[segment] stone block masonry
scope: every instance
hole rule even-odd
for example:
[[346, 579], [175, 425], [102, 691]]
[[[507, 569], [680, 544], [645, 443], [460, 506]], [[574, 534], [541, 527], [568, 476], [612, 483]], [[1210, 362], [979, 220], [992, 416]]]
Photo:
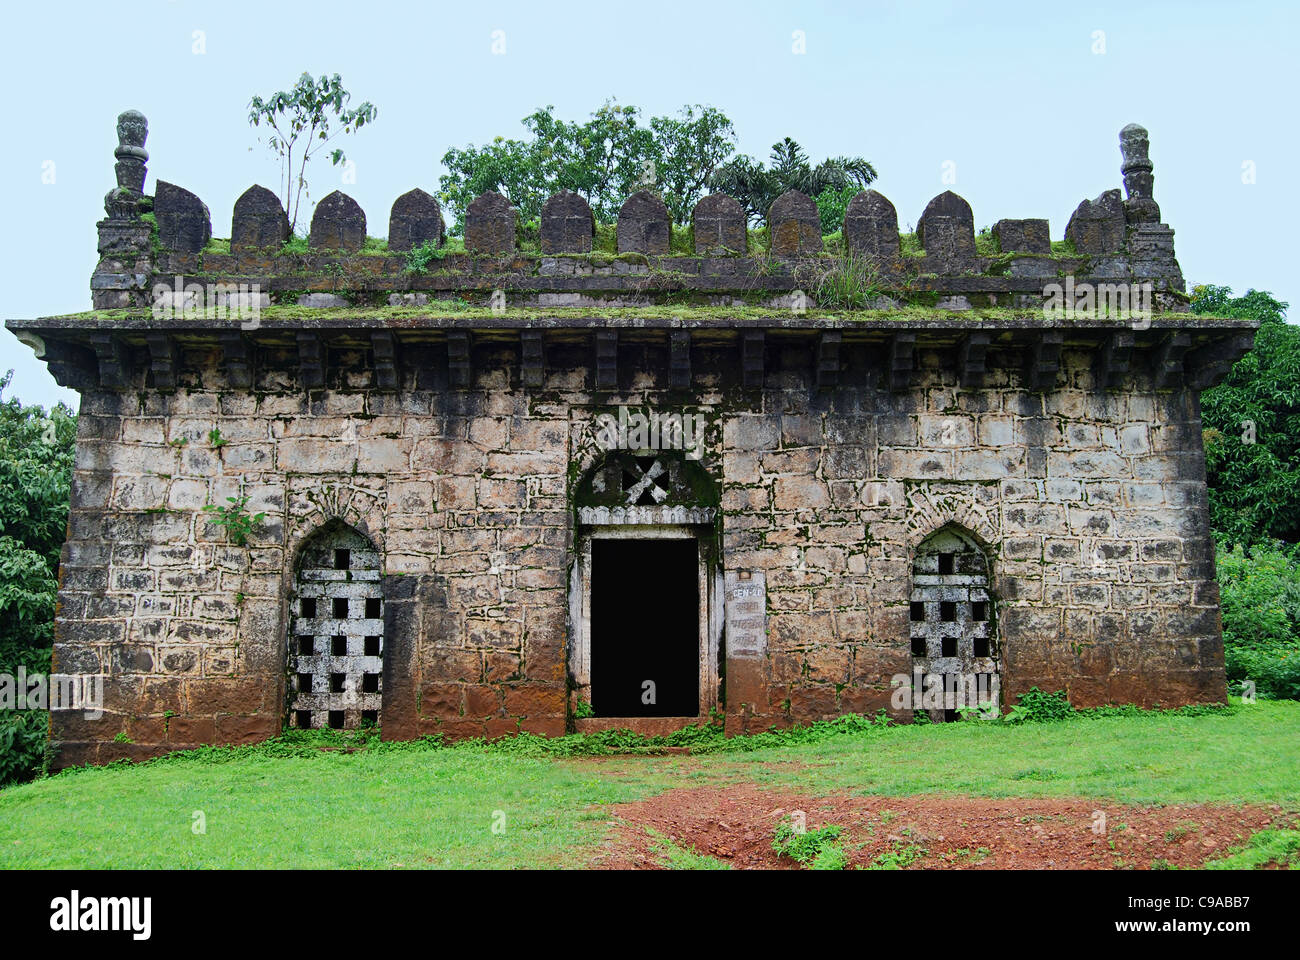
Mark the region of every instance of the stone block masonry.
[[[236, 388], [205, 348], [184, 351], [196, 375], [173, 393], [91, 390], [84, 394], [55, 650], [58, 670], [107, 674], [108, 713], [99, 722], [55, 717], [65, 762], [140, 755], [203, 742], [246, 742], [272, 736], [294, 712], [296, 642], [303, 546], [331, 523], [351, 529], [375, 550], [383, 622], [359, 622], [357, 643], [383, 632], [382, 718], [385, 736], [559, 734], [570, 724], [570, 594], [576, 533], [573, 483], [602, 461], [595, 425], [617, 407], [671, 409], [667, 336], [622, 337], [616, 388], [597, 393], [580, 344], [548, 343], [552, 367], [539, 390], [518, 389], [518, 345], [494, 339], [474, 343], [467, 389], [448, 390], [446, 343], [407, 344], [397, 390], [379, 390], [340, 343], [321, 390], [301, 390], [292, 363], [259, 346], [253, 389]], [[702, 461], [719, 485], [717, 536], [724, 567], [766, 574], [769, 642], [764, 658], [727, 668], [724, 693], [729, 729], [746, 730], [891, 707], [891, 679], [912, 669], [912, 569], [919, 543], [939, 530], [956, 529], [986, 552], [1005, 698], [1030, 688], [1066, 689], [1075, 704], [1206, 702], [1223, 697], [1222, 655], [1195, 392], [1159, 392], [1139, 377], [1118, 391], [1097, 391], [1090, 349], [1066, 347], [1059, 387], [1044, 394], [1025, 389], [1008, 336], [990, 354], [985, 386], [966, 391], [952, 371], [953, 346], [918, 349], [915, 382], [896, 392], [872, 384], [877, 344], [848, 340], [840, 352], [847, 382], [834, 392], [816, 391], [809, 338], [770, 346], [762, 390], [743, 390], [727, 338], [695, 346], [692, 403], [707, 422]], [[268, 518], [245, 547], [236, 547], [202, 507], [240, 494]], [[322, 608], [309, 611], [322, 642], [339, 631]]]
[[[957, 691], [968, 682], [1006, 705], [1032, 686], [1065, 690], [1075, 705], [1216, 703], [1225, 697], [1219, 603], [1208, 514], [1198, 395], [1252, 345], [1251, 322], [1189, 315], [1169, 228], [1158, 222], [1144, 130], [1125, 128], [1126, 205], [1114, 194], [1080, 206], [1070, 230], [1080, 251], [1054, 254], [1044, 220], [1000, 220], [1001, 257], [979, 256], [967, 202], [945, 193], [925, 208], [921, 255], [900, 250], [894, 206], [874, 192], [849, 204], [847, 246], [881, 271], [885, 306], [910, 302], [911, 310], [825, 310], [791, 297], [836, 262], [822, 247], [815, 203], [792, 193], [772, 205], [773, 258], [749, 257], [742, 213], [729, 197], [706, 198], [696, 207], [698, 257], [665, 255], [669, 223], [658, 197], [638, 193], [619, 224], [620, 257], [593, 256], [591, 209], [576, 193], [548, 201], [538, 257], [515, 251], [516, 214], [505, 196], [485, 194], [467, 211], [468, 253], [442, 258], [439, 270], [413, 277], [393, 258], [350, 255], [364, 241], [364, 213], [341, 193], [316, 212], [314, 252], [290, 262], [275, 252], [288, 227], [276, 196], [255, 187], [237, 201], [232, 253], [193, 250], [205, 236], [205, 209], [179, 188], [167, 200], [170, 249], [156, 250], [143, 209], [144, 117], [123, 114], [117, 188], [107, 196], [92, 296], [94, 312], [8, 324], [82, 400], [55, 632], [55, 670], [104, 677], [104, 717], [55, 712], [51, 730], [60, 765], [143, 757], [197, 744], [255, 742], [289, 727], [350, 727], [378, 721], [385, 738], [497, 736], [627, 726], [656, 731], [722, 714], [730, 734], [855, 713], [956, 720]], [[1149, 277], [1157, 310], [1140, 318], [1045, 314], [1043, 285], [1062, 271], [1087, 279]], [[201, 313], [158, 319], [149, 306], [154, 279], [259, 282], [256, 319]], [[415, 189], [393, 206], [400, 244], [440, 243], [444, 226], [435, 200]], [[207, 507], [244, 497], [261, 520], [242, 545]], [[936, 703], [899, 703], [917, 675], [941, 678]], [[634, 716], [591, 715], [605, 703], [622, 703]], [[607, 423], [657, 425], [614, 432]]]

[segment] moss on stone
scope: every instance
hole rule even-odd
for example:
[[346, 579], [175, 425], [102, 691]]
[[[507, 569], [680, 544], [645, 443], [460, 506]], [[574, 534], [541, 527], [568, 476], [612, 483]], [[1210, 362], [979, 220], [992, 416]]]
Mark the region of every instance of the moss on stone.
[[[935, 320], [958, 321], [966, 323], [1038, 320], [1044, 326], [1056, 325], [1045, 318], [1040, 307], [976, 307], [962, 312], [935, 308], [939, 293], [914, 293], [904, 305], [888, 309], [826, 309], [814, 306], [798, 317], [788, 311], [759, 305], [729, 306], [666, 304], [631, 307], [510, 307], [499, 313], [486, 304], [472, 304], [463, 299], [437, 300], [423, 306], [395, 306], [383, 305], [324, 308], [299, 307], [292, 301], [307, 290], [274, 291], [272, 298], [280, 301], [259, 311], [262, 324], [290, 327], [299, 322], [311, 326], [320, 326], [322, 321], [328, 321], [327, 328], [345, 328], [350, 320], [359, 322], [446, 319], [513, 321], [547, 319], [562, 321], [566, 319], [605, 320], [654, 320], [750, 322], [779, 327], [791, 321], [848, 320], [870, 323]], [[125, 321], [122, 332], [128, 332], [132, 320], [144, 323], [152, 319], [148, 308], [95, 310], [44, 318], [53, 321]], [[1155, 321], [1165, 316], [1176, 317], [1185, 324], [1188, 314], [1168, 311], [1152, 315]], [[1196, 315], [1196, 322], [1228, 319]]]

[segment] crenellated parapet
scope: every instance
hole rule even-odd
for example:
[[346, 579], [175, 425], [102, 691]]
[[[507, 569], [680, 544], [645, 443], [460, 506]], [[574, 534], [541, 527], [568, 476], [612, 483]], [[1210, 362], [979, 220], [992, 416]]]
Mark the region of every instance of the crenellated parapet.
[[375, 383], [401, 384], [421, 344], [438, 343], [448, 358], [447, 384], [468, 383], [474, 342], [518, 341], [520, 383], [539, 383], [550, 345], [591, 338], [597, 382], [616, 382], [620, 337], [667, 338], [675, 383], [690, 386], [692, 341], [730, 342], [740, 384], [754, 383], [771, 342], [806, 342], [816, 357], [818, 384], [836, 385], [842, 358], [863, 346], [879, 356], [872, 375], [892, 390], [908, 390], [924, 352], [938, 351], [960, 368], [963, 384], [978, 386], [987, 370], [1010, 361], [1015, 375], [1036, 391], [1055, 389], [1061, 349], [1092, 350], [1097, 388], [1115, 391], [1136, 375], [1164, 390], [1202, 388], [1220, 378], [1251, 344], [1250, 324], [1189, 317], [1170, 227], [1159, 222], [1146, 130], [1130, 124], [1120, 134], [1124, 187], [1081, 202], [1056, 242], [1046, 218], [1002, 219], [980, 234], [969, 202], [948, 190], [930, 200], [919, 215], [915, 234], [901, 234], [896, 206], [878, 190], [863, 190], [848, 203], [840, 232], [825, 237], [816, 201], [791, 189], [771, 203], [764, 230], [752, 230], [742, 204], [720, 192], [700, 198], [687, 225], [673, 224], [664, 200], [651, 188], [628, 197], [614, 225], [599, 225], [585, 197], [567, 190], [551, 195], [527, 244], [518, 212], [500, 192], [482, 193], [464, 212], [464, 238], [451, 244], [439, 199], [417, 186], [398, 197], [389, 211], [387, 242], [367, 236], [368, 216], [355, 199], [337, 190], [318, 201], [306, 238], [294, 238], [282, 203], [273, 191], [255, 184], [234, 201], [230, 241], [213, 240], [209, 207], [193, 192], [159, 179], [153, 197], [144, 194], [147, 122], [130, 110], [118, 117], [117, 186], [106, 196], [91, 314], [9, 323], [36, 346], [60, 382], [79, 387], [171, 389], [206, 349], [218, 349], [232, 387], [252, 387], [273, 368], [284, 367], [308, 390], [327, 379], [332, 356], [358, 357]]
[[[292, 240], [288, 217], [273, 191], [253, 185], [234, 204], [230, 239], [213, 241], [209, 209], [198, 196], [161, 179], [153, 197], [144, 195], [146, 120], [133, 110], [118, 118], [117, 186], [106, 198], [107, 220], [100, 222], [100, 260], [91, 281], [95, 309], [150, 306], [158, 277], [193, 283], [254, 282], [276, 303], [277, 292], [330, 293], [312, 303], [359, 306], [385, 304], [390, 295], [465, 298], [500, 290], [516, 306], [628, 306], [683, 295], [702, 305], [724, 305], [740, 293], [775, 306], [795, 290], [811, 305], [826, 300], [827, 279], [850, 272], [881, 295], [871, 306], [935, 304], [958, 310], [976, 306], [1029, 306], [1045, 301], [1050, 280], [1147, 284], [1163, 310], [1183, 308], [1183, 278], [1173, 250], [1173, 231], [1159, 220], [1146, 129], [1131, 123], [1120, 135], [1125, 196], [1117, 188], [1080, 203], [1056, 243], [1046, 219], [998, 219], [990, 232], [976, 234], [976, 217], [967, 200], [948, 190], [926, 203], [913, 234], [900, 234], [895, 206], [877, 190], [864, 190], [850, 201], [839, 233], [824, 237], [817, 203], [794, 189], [772, 202], [762, 231], [751, 231], [742, 205], [724, 194], [705, 195], [697, 204], [690, 224], [673, 225], [662, 198], [651, 188], [628, 197], [610, 234], [602, 234], [586, 198], [565, 189], [547, 199], [535, 244], [521, 245], [519, 216], [506, 197], [489, 190], [464, 211], [464, 240], [448, 246], [443, 211], [435, 196], [417, 187], [397, 198], [389, 212], [387, 241], [367, 237], [367, 215], [352, 197], [335, 190], [317, 204], [305, 242]], [[436, 252], [413, 267], [412, 250]], [[863, 307], [830, 299], [825, 307]]]

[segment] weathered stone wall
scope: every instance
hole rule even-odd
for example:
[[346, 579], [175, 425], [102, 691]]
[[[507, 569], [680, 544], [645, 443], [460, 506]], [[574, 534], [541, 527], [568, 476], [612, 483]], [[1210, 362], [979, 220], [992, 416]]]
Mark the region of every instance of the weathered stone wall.
[[[770, 251], [750, 250], [743, 209], [721, 194], [696, 205], [696, 256], [675, 255], [664, 203], [649, 193], [629, 198], [618, 221], [618, 255], [592, 254], [594, 223], [584, 198], [564, 192], [546, 202], [539, 253], [516, 250], [516, 214], [505, 197], [485, 193], [466, 212], [466, 251], [418, 265], [403, 250], [442, 242], [445, 226], [436, 199], [415, 189], [393, 204], [388, 255], [362, 254], [366, 214], [341, 192], [317, 207], [308, 254], [284, 249], [289, 223], [275, 194], [254, 186], [236, 202], [229, 248], [210, 243], [210, 211], [196, 195], [168, 184], [145, 196], [145, 118], [131, 110], [118, 118], [117, 186], [106, 196], [89, 314], [7, 324], [83, 402], [56, 631], [56, 670], [107, 676], [104, 718], [57, 712], [52, 726], [63, 764], [156, 753], [183, 745], [260, 740], [302, 720], [292, 697], [309, 684], [313, 724], [367, 720], [377, 701], [386, 738], [551, 733], [620, 718], [581, 717], [590, 643], [583, 611], [586, 528], [575, 526], [575, 491], [593, 495], [584, 522], [598, 526], [628, 507], [596, 489], [597, 419], [622, 407], [701, 418], [709, 505], [670, 504], [655, 522], [700, 536], [700, 711], [722, 702], [729, 733], [880, 708], [905, 717], [892, 685], [914, 667], [995, 677], [1005, 703], [1032, 686], [1066, 690], [1074, 704], [1174, 704], [1224, 699], [1223, 657], [1200, 432], [1199, 391], [1223, 377], [1254, 340], [1250, 322], [1189, 315], [1170, 227], [1160, 223], [1145, 129], [1121, 132], [1124, 187], [1079, 204], [1057, 249], [1045, 220], [999, 220], [993, 249], [976, 238], [970, 205], [948, 192], [925, 207], [915, 244], [901, 244], [893, 204], [871, 191], [849, 204], [840, 250], [825, 252], [815, 202], [791, 191], [770, 208]], [[365, 543], [367, 581], [346, 593], [348, 615], [302, 609], [301, 560], [322, 584], [334, 575], [310, 538], [344, 523]], [[978, 546], [980, 616], [944, 605], [975, 602], [928, 554], [912, 582], [922, 542]], [[813, 302], [850, 253], [869, 260], [871, 302]], [[205, 508], [243, 497], [262, 521], [242, 545]], [[960, 658], [943, 653], [953, 616], [969, 616]], [[913, 602], [942, 619], [918, 628], [926, 657], [913, 651]], [[337, 699], [339, 676], [364, 684], [365, 703]], [[293, 632], [312, 633], [311, 654], [289, 655]], [[653, 584], [631, 617], [654, 616]]]
[[[1073, 703], [1184, 703], [1223, 699], [1222, 653], [1195, 390], [1157, 391], [1144, 373], [1109, 392], [1094, 389], [1092, 352], [1062, 352], [1060, 385], [1041, 394], [1024, 388], [1013, 352], [991, 349], [984, 387], [961, 389], [950, 349], [918, 349], [913, 386], [893, 393], [877, 381], [875, 347], [843, 344], [843, 382], [834, 390], [815, 389], [814, 339], [767, 344], [762, 390], [742, 390], [732, 344], [696, 341], [690, 395], [671, 387], [672, 344], [625, 335], [617, 346], [616, 383], [598, 394], [587, 341], [550, 342], [540, 387], [519, 387], [518, 343], [484, 338], [472, 343], [468, 389], [451, 389], [446, 342], [404, 344], [397, 391], [377, 389], [360, 351], [330, 350], [322, 389], [302, 390], [292, 351], [259, 346], [254, 387], [234, 388], [216, 351], [194, 344], [181, 352], [176, 392], [89, 389], [84, 395], [56, 637], [56, 670], [108, 674], [104, 719], [56, 713], [54, 733], [66, 763], [144, 755], [204, 742], [248, 742], [277, 734], [288, 711], [287, 646], [295, 571], [302, 546], [322, 525], [339, 518], [370, 539], [381, 555], [384, 605], [383, 730], [392, 739], [441, 732], [453, 737], [564, 731], [571, 711], [566, 684], [566, 626], [574, 535], [570, 492], [601, 454], [591, 437], [596, 416], [622, 405], [703, 412], [707, 421], [704, 463], [720, 485], [722, 565], [767, 573], [768, 650], [765, 658], [727, 661], [724, 686], [729, 731], [890, 707], [890, 679], [910, 670], [908, 607], [913, 550], [928, 534], [957, 523], [988, 549], [1005, 698], [1034, 686], [1068, 690]], [[242, 548], [202, 508], [242, 494], [266, 519]]]
[[1110, 703], [1166, 704], [1223, 700], [1224, 684], [1217, 587], [1208, 525], [1198, 402], [1191, 392], [1155, 393], [1149, 384], [1110, 394], [1094, 391], [1087, 355], [1065, 353], [1063, 388], [1044, 394], [1027, 392], [1005, 368], [991, 375], [984, 390], [962, 390], [931, 353], [918, 389], [896, 394], [838, 388], [832, 395], [812, 394], [792, 376], [786, 388], [765, 391], [762, 409], [740, 414], [725, 422], [723, 547], [730, 566], [767, 570], [769, 658], [760, 668], [728, 680], [728, 720], [739, 731], [813, 717], [891, 709], [890, 677], [910, 672], [909, 606], [913, 552], [925, 536], [954, 523], [985, 545], [992, 573], [1004, 697], [1009, 702], [1032, 686], [1066, 690], [1076, 706]]

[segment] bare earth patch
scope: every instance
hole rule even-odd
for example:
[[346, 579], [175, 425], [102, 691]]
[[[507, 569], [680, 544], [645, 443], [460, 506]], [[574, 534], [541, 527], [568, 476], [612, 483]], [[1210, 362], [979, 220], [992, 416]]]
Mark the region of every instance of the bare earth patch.
[[[1143, 807], [1071, 798], [980, 798], [927, 795], [896, 797], [807, 796], [742, 786], [677, 789], [641, 801], [615, 806], [612, 837], [590, 865], [610, 869], [657, 869], [666, 864], [663, 848], [648, 831], [740, 869], [798, 869], [794, 861], [778, 857], [771, 849], [774, 829], [795, 810], [803, 810], [809, 830], [836, 823], [842, 828], [839, 840], [851, 868], [901, 860], [910, 868], [1001, 869], [1144, 869], [1156, 866], [1196, 867], [1221, 855], [1282, 816], [1279, 808], [1270, 806], [1188, 805]], [[1105, 814], [1105, 832], [1094, 832], [1098, 810]]]

